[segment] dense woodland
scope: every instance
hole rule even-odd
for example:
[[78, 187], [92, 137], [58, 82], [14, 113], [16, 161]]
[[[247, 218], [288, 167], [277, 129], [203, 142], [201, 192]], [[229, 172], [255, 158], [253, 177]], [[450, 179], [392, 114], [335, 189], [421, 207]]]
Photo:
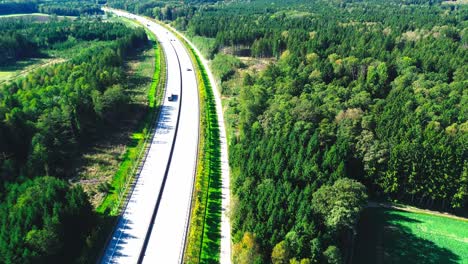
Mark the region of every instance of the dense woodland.
[[66, 62], [39, 69], [13, 82], [0, 87], [0, 252], [2, 263], [73, 263], [90, 244], [89, 238], [96, 225], [96, 218], [86, 195], [79, 186], [71, 186], [67, 181], [73, 172], [72, 166], [81, 149], [95, 140], [105, 136], [105, 131], [111, 127], [129, 103], [129, 98], [120, 84], [123, 78], [123, 60], [130, 54], [148, 42], [146, 34], [143, 29], [131, 29], [119, 23], [109, 23], [93, 19], [70, 21], [53, 21], [46, 23], [33, 23], [11, 20], [0, 21], [0, 31], [3, 39], [13, 36], [23, 41], [10, 42], [10, 54], [21, 54], [25, 39], [41, 53], [46, 53], [51, 50], [79, 47]]
[[[467, 160], [468, 124], [467, 120], [468, 86], [468, 37], [467, 26], [468, 10], [466, 5], [445, 4], [440, 1], [409, 0], [329, 1], [267, 1], [260, 0], [209, 5], [195, 5], [148, 1], [137, 4], [114, 1], [111, 5], [170, 21], [193, 38], [210, 45], [208, 56], [213, 57], [213, 69], [220, 79], [223, 93], [229, 98], [227, 112], [230, 129], [230, 161], [232, 169], [234, 257], [236, 263], [338, 263], [350, 260], [354, 225], [368, 193], [373, 199], [389, 199], [424, 207], [462, 213], [468, 210], [468, 164]], [[277, 61], [261, 71], [246, 71], [239, 60], [229, 55], [215, 54], [227, 47], [236, 55], [247, 55], [258, 58], [273, 58]], [[241, 75], [242, 83], [228, 81], [236, 75]]]
[[[133, 1], [111, 0], [109, 5], [171, 22], [203, 45], [212, 59], [226, 101], [229, 130], [233, 202], [232, 219], [234, 263], [343, 263], [351, 260], [356, 223], [367, 199], [399, 201], [417, 206], [465, 214], [468, 209], [468, 106], [468, 34], [467, 30], [468, 8], [464, 5], [446, 4], [439, 0], [406, 0], [326, 1], [322, 0], [250, 1]], [[121, 88], [122, 62], [128, 52], [146, 41], [144, 31], [130, 31], [121, 24], [79, 21], [54, 21], [41, 25], [10, 21], [0, 23], [0, 64], [8, 65], [25, 58], [43, 56], [46, 49], [59, 49], [87, 41], [91, 44], [65, 63], [42, 69], [0, 89], [0, 254], [6, 263], [69, 263], [84, 247], [95, 220], [83, 190], [66, 183], [73, 158], [79, 150], [78, 146], [99, 137], [104, 126], [111, 126], [128, 99]], [[6, 13], [22, 13], [26, 10], [65, 14], [63, 2], [43, 3], [0, 3], [0, 11]], [[239, 59], [223, 52], [228, 48], [233, 54], [275, 61], [263, 70], [248, 70]], [[87, 1], [70, 3], [70, 10], [87, 7]]]
[[89, 1], [86, 0], [82, 1], [13, 1], [7, 1], [0, 3], [0, 15], [16, 14], [37, 13], [37, 12], [65, 16], [94, 15], [97, 14], [103, 14], [103, 12], [100, 8], [100, 6], [96, 4], [96, 1]]

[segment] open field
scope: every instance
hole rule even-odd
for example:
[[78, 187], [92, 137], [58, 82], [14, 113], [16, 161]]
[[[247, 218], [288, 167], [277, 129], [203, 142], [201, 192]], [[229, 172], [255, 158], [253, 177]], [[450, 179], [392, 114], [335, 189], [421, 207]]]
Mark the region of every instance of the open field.
[[390, 208], [374, 207], [369, 207], [364, 210], [358, 228], [358, 234], [353, 262], [356, 263], [374, 263], [378, 264], [385, 263], [461, 263], [465, 264], [468, 263], [468, 221], [461, 220], [448, 217], [423, 213], [404, 211]]
[[30, 72], [39, 68], [47, 66], [52, 64], [64, 62], [66, 60], [62, 58], [42, 58], [38, 59], [33, 59], [25, 60], [16, 62], [14, 65], [4, 67], [0, 67], [0, 84], [2, 84], [23, 76], [24, 76]]
[[76, 17], [72, 16], [58, 16], [41, 13], [31, 13], [29, 14], [14, 14], [4, 15], [0, 15], [0, 19], [3, 18], [19, 18], [24, 19], [24, 18], [28, 19], [32, 19], [34, 21], [40, 22], [44, 22], [48, 21], [53, 17], [59, 19], [66, 19], [64, 18], [71, 19], [76, 19]]
[[198, 36], [190, 36], [189, 38], [192, 43], [198, 48], [204, 57], [212, 59], [213, 55], [217, 52], [216, 42], [214, 38], [210, 38]]

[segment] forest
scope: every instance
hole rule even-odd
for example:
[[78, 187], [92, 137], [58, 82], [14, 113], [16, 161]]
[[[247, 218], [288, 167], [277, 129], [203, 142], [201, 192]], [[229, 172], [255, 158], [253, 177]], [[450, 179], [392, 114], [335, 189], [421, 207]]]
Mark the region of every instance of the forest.
[[[75, 20], [55, 20], [45, 23], [33, 23], [21, 20], [0, 20], [1, 43], [9, 43], [7, 64], [15, 60], [61, 50], [82, 46], [64, 62], [40, 68], [21, 78], [0, 87], [0, 251], [3, 263], [60, 263], [89, 262], [80, 258], [83, 251], [92, 246], [90, 238], [96, 228], [97, 218], [83, 189], [78, 185], [67, 182], [73, 174], [72, 166], [82, 149], [98, 139], [107, 136], [105, 132], [113, 127], [130, 102], [121, 84], [124, 77], [123, 64], [126, 57], [148, 42], [144, 29], [131, 29], [120, 23], [103, 22], [99, 19], [79, 19]], [[23, 54], [24, 45], [34, 46], [35, 53]]]
[[[169, 22], [192, 39], [212, 62], [211, 66], [220, 83], [228, 129], [232, 196], [231, 222], [232, 226], [234, 263], [351, 263], [359, 215], [369, 200], [399, 202], [425, 208], [464, 215], [468, 215], [468, 50], [468, 6], [437, 0], [351, 0], [153, 1], [108, 0], [108, 5]], [[90, 261], [77, 259], [89, 245], [97, 219], [81, 186], [68, 184], [75, 158], [83, 146], [103, 137], [103, 131], [113, 127], [129, 101], [122, 87], [123, 61], [135, 49], [148, 41], [144, 30], [129, 29], [120, 23], [104, 23], [99, 19], [80, 18], [76, 20], [53, 20], [41, 24], [9, 19], [0, 20], [0, 66], [10, 66], [21, 60], [47, 56], [50, 51], [78, 47], [66, 62], [42, 68], [0, 88], [0, 255], [5, 263], [69, 263]], [[60, 15], [86, 15], [100, 12], [95, 1], [56, 1], [14, 2], [0, 2], [0, 14], [43, 12]], [[263, 62], [252, 66], [252, 61]]]
[[[205, 5], [156, 1], [147, 1], [134, 5], [117, 0], [108, 2], [114, 6], [168, 21], [195, 40], [200, 40], [202, 50], [208, 50], [208, 57], [213, 58], [213, 70], [220, 79], [229, 124], [231, 179], [234, 206], [231, 218], [234, 241], [234, 263], [348, 263], [352, 257], [353, 237], [360, 210], [366, 205], [367, 196], [374, 200], [398, 201], [425, 208], [466, 214], [468, 209], [468, 179], [467, 144], [468, 140], [467, 103], [468, 38], [467, 25], [468, 10], [466, 6], [426, 0], [312, 1], [291, 0], [272, 3], [263, 0]], [[273, 61], [263, 70], [250, 69], [233, 55]]]
[[0, 15], [17, 14], [37, 13], [38, 12], [42, 13], [59, 15], [66, 16], [93, 15], [98, 14], [103, 14], [102, 10], [101, 10], [99, 5], [96, 4], [96, 1], [91, 1], [85, 0], [83, 1], [2, 1], [0, 4]]

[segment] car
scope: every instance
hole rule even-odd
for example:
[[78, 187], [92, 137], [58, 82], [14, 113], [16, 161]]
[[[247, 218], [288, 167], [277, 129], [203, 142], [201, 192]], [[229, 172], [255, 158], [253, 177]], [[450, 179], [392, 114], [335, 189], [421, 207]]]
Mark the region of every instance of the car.
[[176, 99], [176, 95], [172, 93], [168, 96], [168, 101], [174, 101]]
[[150, 25], [151, 24], [147, 24], [148, 28]]
[[185, 69], [188, 71], [192, 71], [192, 69], [190, 68]]

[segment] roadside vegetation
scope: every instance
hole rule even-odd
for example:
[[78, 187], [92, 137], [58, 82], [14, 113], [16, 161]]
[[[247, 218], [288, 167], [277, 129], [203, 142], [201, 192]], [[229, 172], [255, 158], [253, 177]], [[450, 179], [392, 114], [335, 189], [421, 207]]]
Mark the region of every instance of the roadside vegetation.
[[[114, 217], [125, 198], [125, 187], [130, 180], [139, 161], [137, 153], [142, 153], [145, 147], [145, 140], [149, 137], [158, 103], [161, 98], [159, 58], [161, 53], [154, 40], [149, 44], [145, 31], [141, 28], [129, 28], [121, 23], [109, 23], [93, 18], [75, 20], [52, 20], [42, 23], [20, 19], [0, 20], [3, 43], [8, 43], [2, 63], [6, 67], [31, 58], [54, 56], [64, 58], [65, 62], [36, 69], [0, 87], [0, 180], [0, 255], [5, 263], [24, 263], [37, 262], [58, 263], [89, 262], [97, 257], [111, 229]], [[33, 53], [21, 53], [25, 45], [31, 45]], [[94, 210], [103, 197], [109, 197], [98, 209]]]
[[[370, 197], [465, 215], [468, 208], [467, 148], [465, 143], [467, 136], [466, 93], [467, 37], [465, 18], [468, 13], [468, 7], [462, 3], [445, 4], [440, 1], [387, 1], [379, 0], [357, 1], [274, 1], [241, 1], [217, 3], [210, 1], [176, 3], [148, 1], [136, 3], [119, 0], [110, 0], [109, 5], [153, 17], [170, 23], [194, 40], [212, 61], [212, 66], [219, 80], [224, 102], [230, 144], [229, 151], [233, 197], [231, 214], [234, 262], [241, 263], [254, 259], [259, 263], [339, 263], [349, 261], [352, 256], [358, 214], [354, 214], [353, 225], [340, 226], [338, 222], [328, 221], [316, 201], [323, 188], [331, 188], [344, 179], [351, 179], [365, 186]], [[340, 195], [328, 191], [327, 200], [334, 201]], [[338, 211], [345, 212], [352, 209], [349, 204], [343, 204]], [[351, 188], [356, 196], [361, 188]]]
[[205, 106], [204, 110], [207, 122], [205, 132], [201, 135], [206, 137], [204, 143], [205, 155], [201, 161], [205, 163], [204, 170], [199, 174], [205, 174], [202, 181], [207, 183], [202, 190], [204, 203], [201, 207], [204, 208], [201, 233], [197, 233], [201, 239], [200, 243], [199, 260], [197, 263], [215, 263], [219, 262], [220, 246], [221, 201], [221, 163], [220, 158], [221, 154], [220, 145], [220, 135], [217, 116], [216, 109], [212, 87], [205, 69], [199, 58], [191, 48], [190, 49], [195, 58], [195, 61], [198, 65], [201, 77], [204, 84], [205, 92]]
[[[164, 91], [165, 75], [160, 73], [165, 71], [165, 65], [164, 56], [153, 33], [146, 31], [151, 41], [152, 49], [147, 50], [137, 58], [135, 67], [129, 71], [130, 77], [128, 81], [129, 88], [133, 91], [136, 103], [142, 103], [148, 107], [148, 111], [141, 116], [136, 116], [137, 127], [131, 134], [131, 143], [127, 146], [125, 151], [122, 155], [119, 167], [113, 176], [110, 183], [104, 183], [104, 186], [99, 185], [97, 189], [105, 187], [107, 191], [105, 198], [97, 208], [97, 212], [103, 213], [107, 212], [113, 215], [118, 215], [128, 193], [130, 185], [144, 156], [153, 133], [152, 129], [157, 118]], [[120, 17], [117, 21], [125, 20], [125, 24], [141, 27], [140, 25]]]
[[[123, 136], [130, 137], [130, 142], [126, 139], [119, 139], [113, 145], [128, 142], [123, 151], [119, 152], [119, 157], [114, 156], [99, 162], [101, 153], [96, 152], [98, 162], [92, 161], [91, 166], [83, 167], [91, 171], [97, 164], [102, 173], [96, 173], [99, 177], [99, 186], [95, 182], [91, 184], [97, 195], [104, 199], [94, 201], [98, 204], [96, 210], [100, 215], [100, 225], [97, 229], [92, 241], [92, 246], [82, 255], [83, 259], [99, 259], [111, 235], [119, 215], [131, 191], [131, 186], [136, 177], [142, 161], [145, 157], [153, 134], [154, 124], [159, 115], [159, 110], [163, 99], [166, 80], [166, 64], [163, 52], [158, 44], [155, 36], [151, 31], [145, 30], [151, 41], [151, 49], [146, 50], [132, 61], [132, 65], [128, 69], [128, 86], [133, 93], [134, 103], [139, 103], [141, 107], [149, 108], [148, 110], [132, 117], [135, 124], [126, 134], [124, 130]], [[123, 18], [112, 18], [112, 20], [122, 22], [133, 28], [143, 28], [139, 23]], [[106, 162], [117, 162], [117, 166], [104, 166], [98, 165]], [[108, 179], [102, 177], [103, 173], [113, 172]]]
[[197, 79], [199, 95], [200, 113], [199, 145], [197, 163], [197, 167], [194, 185], [190, 221], [188, 229], [184, 259], [184, 263], [218, 263], [220, 256], [220, 239], [221, 207], [221, 172], [219, 128], [213, 91], [206, 70], [197, 54], [183, 38], [179, 37], [186, 47], [194, 64]]
[[44, 1], [40, 0], [32, 1], [11, 1], [7, 0], [0, 3], [0, 15], [18, 14], [37, 13], [43, 13], [67, 16], [94, 15], [103, 13], [96, 1], [83, 0], [77, 1]]

